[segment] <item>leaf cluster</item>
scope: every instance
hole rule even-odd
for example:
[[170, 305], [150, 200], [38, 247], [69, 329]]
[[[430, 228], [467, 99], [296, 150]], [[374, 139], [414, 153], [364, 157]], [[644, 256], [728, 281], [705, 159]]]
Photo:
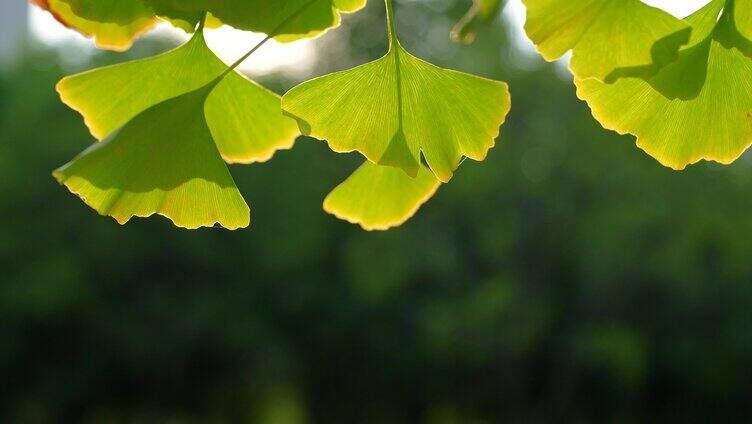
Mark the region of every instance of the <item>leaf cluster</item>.
[[664, 165], [679, 170], [702, 159], [728, 164], [739, 157], [752, 143], [752, 95], [748, 82], [752, 76], [752, 42], [750, 37], [752, 0], [709, 0], [705, 6], [684, 19], [678, 19], [663, 11], [635, 0], [524, 0], [528, 10], [527, 33], [545, 59], [554, 60], [571, 50], [570, 70], [574, 76], [578, 97], [587, 102], [596, 118], [606, 129], [637, 136], [637, 146]]
[[[189, 228], [219, 225], [233, 230], [250, 224], [250, 210], [236, 187], [226, 163], [250, 163], [267, 160], [279, 149], [290, 148], [299, 133], [323, 140], [337, 153], [358, 152], [365, 158], [364, 164], [325, 199], [324, 210], [367, 229], [386, 229], [404, 222], [445, 183], [449, 182], [464, 159], [485, 160], [512, 105], [507, 84], [436, 66], [414, 56], [399, 43], [392, 0], [385, 0], [389, 48], [384, 56], [372, 62], [305, 82], [280, 97], [234, 71], [258, 46], [231, 66], [224, 65], [205, 45], [202, 32], [207, 25], [227, 25], [263, 33], [282, 42], [315, 36], [339, 24], [342, 12], [354, 12], [365, 5], [365, 0], [212, 1], [208, 0], [31, 0], [53, 13], [60, 21], [94, 37], [100, 46], [121, 49], [160, 19], [196, 33], [186, 45], [155, 58], [104, 68], [66, 78], [57, 86], [64, 102], [80, 112], [98, 142], [53, 175], [98, 212], [124, 223], [134, 216], [164, 215], [179, 226]], [[523, 0], [527, 8], [526, 32], [545, 60], [556, 60], [571, 52], [570, 66], [579, 97], [589, 105], [595, 118], [606, 128], [635, 135], [639, 147], [665, 165], [678, 170], [703, 159], [731, 164], [752, 142], [752, 0], [714, 0], [683, 20], [638, 0]], [[478, 29], [496, 16], [505, 3], [501, 0], [477, 0], [452, 33], [453, 40], [471, 43]]]

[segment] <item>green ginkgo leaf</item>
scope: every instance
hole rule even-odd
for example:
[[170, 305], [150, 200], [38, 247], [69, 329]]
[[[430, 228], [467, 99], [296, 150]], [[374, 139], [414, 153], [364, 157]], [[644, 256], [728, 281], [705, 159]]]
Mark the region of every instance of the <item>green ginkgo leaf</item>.
[[228, 169], [219, 154], [204, 116], [205, 102], [214, 85], [210, 84], [203, 88], [160, 103], [146, 110], [102, 141], [93, 145], [72, 161], [54, 172], [54, 177], [101, 215], [109, 215], [123, 225], [133, 217], [146, 217], [157, 214], [167, 217], [177, 226], [192, 229], [218, 224], [228, 229], [247, 227], [250, 222], [250, 210], [238, 190]]
[[[134, 39], [157, 23], [157, 18], [151, 14], [142, 14], [138, 9], [128, 10], [127, 14], [116, 18], [114, 15], [109, 15], [113, 21], [106, 20], [98, 21], [80, 16], [71, 9], [71, 5], [65, 0], [30, 0], [35, 4], [48, 11], [60, 22], [70, 28], [75, 29], [86, 36], [92, 37], [99, 48], [121, 51], [126, 50], [132, 45]], [[93, 15], [103, 15], [107, 10], [98, 8]], [[112, 0], [100, 2], [104, 4], [117, 3]], [[130, 4], [132, 0], [125, 0]]]
[[185, 18], [185, 16], [195, 16], [206, 10], [224, 23], [239, 29], [274, 34], [276, 39], [282, 41], [291, 41], [318, 35], [330, 28], [338, 26], [341, 20], [341, 13], [349, 13], [357, 11], [365, 5], [366, 0], [292, 0], [278, 1], [258, 0], [144, 0], [161, 16]]
[[676, 59], [678, 49], [687, 42], [690, 36], [690, 28], [680, 20], [661, 10], [647, 5], [639, 0], [523, 0], [527, 10], [526, 32], [544, 58], [551, 61], [559, 58], [572, 49], [570, 68], [575, 76], [582, 78], [592, 77], [611, 82], [622, 76], [634, 76], [647, 77], [657, 72], [660, 68]]
[[748, 40], [752, 41], [752, 0], [735, 0], [735, 21], [739, 32]]
[[402, 224], [414, 215], [422, 205], [432, 197], [441, 184], [430, 171], [424, 167], [420, 168], [416, 177], [412, 178], [397, 168], [377, 165], [367, 161], [329, 194], [324, 201], [325, 211], [351, 223], [358, 224], [366, 230], [385, 230]]
[[724, 22], [716, 27], [713, 35], [715, 39], [726, 47], [737, 49], [748, 57], [752, 58], [752, 40], [744, 32], [749, 30], [752, 23], [746, 21], [742, 21], [741, 17], [749, 12], [744, 12], [738, 13], [738, 11], [744, 7], [748, 7], [752, 6], [752, 1], [748, 0], [726, 0], [724, 10]]
[[144, 4], [142, 0], [60, 0], [69, 5], [72, 12], [81, 18], [91, 21], [103, 23], [113, 23], [123, 26], [128, 25], [140, 19], [154, 19], [154, 12]]
[[[203, 87], [223, 72], [228, 67], [212, 53], [205, 43], [202, 31], [197, 31], [193, 38], [186, 44], [172, 51], [155, 57], [102, 68], [65, 78], [56, 86], [64, 102], [82, 114], [93, 135], [101, 140], [151, 106], [177, 96]], [[291, 148], [299, 132], [294, 121], [281, 113], [280, 97], [234, 71], [221, 81], [207, 100], [206, 119], [223, 157], [228, 162], [249, 163], [268, 160], [277, 149]]]
[[416, 176], [420, 168], [421, 151], [432, 172], [444, 183], [450, 179], [463, 156], [482, 161], [493, 145], [511, 105], [507, 84], [455, 71], [442, 69], [412, 56], [398, 42], [395, 35], [390, 0], [388, 0], [390, 49], [387, 54], [376, 61], [345, 71], [318, 78], [295, 87], [283, 97], [283, 110], [298, 120], [302, 132], [322, 140], [327, 140], [331, 149], [338, 152], [358, 151], [372, 162], [401, 168], [411, 176]]
[[471, 8], [457, 24], [453, 29], [451, 33], [451, 37], [454, 41], [469, 44], [475, 40], [476, 34], [479, 27], [488, 23], [496, 17], [504, 4], [505, 0], [474, 0]]
[[731, 1], [724, 10], [725, 0], [714, 0], [686, 20], [694, 28], [690, 44], [681, 50], [678, 60], [647, 81], [635, 78], [622, 79], [613, 84], [605, 84], [595, 79], [575, 79], [578, 96], [589, 104], [594, 116], [606, 128], [636, 135], [638, 146], [666, 166], [679, 170], [703, 159], [728, 164], [741, 155], [752, 142], [752, 60], [732, 44], [745, 42], [744, 38], [735, 36]]

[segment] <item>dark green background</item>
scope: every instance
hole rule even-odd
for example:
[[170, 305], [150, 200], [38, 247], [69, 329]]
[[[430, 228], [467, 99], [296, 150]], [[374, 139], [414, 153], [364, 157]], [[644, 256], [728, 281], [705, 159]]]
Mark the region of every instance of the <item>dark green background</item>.
[[[19, 64], [0, 76], [0, 422], [105, 422], [414, 423], [742, 421], [748, 411], [752, 385], [752, 167], [744, 157], [731, 166], [700, 164], [680, 173], [664, 168], [635, 147], [632, 139], [603, 130], [575, 96], [573, 83], [558, 67], [525, 57], [511, 47], [501, 20], [482, 32], [474, 46], [452, 45], [446, 34], [470, 1], [440, 0], [398, 3], [399, 27], [405, 47], [438, 64], [510, 82], [514, 106], [497, 145], [484, 163], [465, 161], [454, 178], [406, 225], [385, 233], [368, 233], [323, 213], [322, 198], [360, 163], [358, 156], [333, 154], [320, 142], [301, 138], [294, 150], [279, 153], [271, 163], [231, 169], [253, 212], [253, 228], [232, 233], [215, 229], [190, 232], [172, 227], [166, 219], [135, 220], [124, 227], [97, 215], [53, 180], [49, 173], [93, 142], [79, 116], [60, 103], [52, 87], [64, 72], [55, 54], [29, 42]], [[382, 4], [374, 0], [367, 10], [348, 19], [344, 28], [321, 39], [318, 63], [311, 76], [342, 69], [379, 56], [385, 48]], [[167, 47], [145, 40], [125, 56], [102, 52], [83, 68], [154, 53]], [[271, 76], [262, 81], [280, 92], [301, 81]]]

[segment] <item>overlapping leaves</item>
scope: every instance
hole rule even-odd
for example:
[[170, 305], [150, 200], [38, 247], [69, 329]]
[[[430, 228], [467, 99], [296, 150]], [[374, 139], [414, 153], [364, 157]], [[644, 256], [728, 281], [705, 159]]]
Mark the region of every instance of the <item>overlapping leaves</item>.
[[[240, 29], [270, 34], [274, 32], [275, 38], [281, 41], [289, 41], [314, 36], [339, 25], [342, 14], [356, 11], [365, 5], [366, 0], [226, 0], [222, 1], [208, 0], [30, 0], [35, 4], [49, 11], [62, 23], [94, 38], [100, 47], [121, 50], [127, 49], [138, 35], [150, 28], [162, 18], [187, 31], [192, 31], [205, 12], [224, 23]], [[281, 22], [285, 22], [284, 28], [278, 28]]]
[[528, 9], [527, 32], [545, 59], [558, 59], [568, 50], [572, 51], [570, 67], [575, 78], [578, 96], [587, 102], [596, 118], [605, 128], [636, 135], [638, 146], [666, 166], [679, 170], [702, 159], [731, 163], [752, 144], [752, 65], [750, 61], [752, 26], [752, 0], [713, 0], [686, 20], [679, 20], [638, 0], [523, 0]]
[[378, 164], [399, 167], [413, 178], [419, 172], [421, 153], [430, 168], [442, 182], [448, 182], [463, 156], [476, 160], [483, 160], [492, 146], [510, 106], [509, 95], [506, 84], [458, 72], [441, 69], [409, 54], [395, 41], [387, 55], [376, 61], [350, 70], [326, 76], [304, 83], [288, 92], [283, 99], [283, 109], [300, 121], [303, 132], [328, 142], [332, 150], [339, 152], [359, 151], [371, 161]]
[[[66, 0], [31, 0], [32, 3], [48, 11], [60, 22], [67, 26], [80, 32], [85, 35], [93, 38], [98, 47], [102, 48], [122, 51], [128, 49], [132, 44], [135, 38], [156, 24], [157, 19], [150, 11], [139, 8], [140, 4], [137, 0], [132, 0], [97, 2], [105, 6], [101, 9], [96, 7], [95, 13], [78, 14]], [[122, 19], [117, 17], [117, 13], [113, 14], [108, 13], [109, 7], [122, 13]], [[119, 5], [129, 5], [121, 10]]]
[[522, 0], [527, 8], [526, 32], [544, 58], [548, 60], [558, 59], [568, 51], [573, 51], [570, 66], [573, 73], [581, 77], [590, 77], [611, 81], [624, 74], [646, 76], [653, 74], [662, 66], [675, 60], [679, 48], [688, 41], [690, 34], [689, 26], [664, 11], [647, 5], [638, 0]]
[[[294, 121], [282, 115], [279, 97], [226, 68], [207, 48], [200, 30], [189, 43], [171, 52], [152, 58], [95, 70], [63, 79], [57, 86], [64, 102], [82, 114], [93, 135], [100, 140], [53, 175], [99, 213], [112, 216], [122, 224], [134, 216], [165, 215], [180, 227], [193, 228], [217, 224], [232, 229], [249, 225], [249, 210], [223, 161], [248, 163], [268, 159], [277, 149], [290, 147], [298, 132]], [[352, 93], [357, 76], [346, 84], [334, 84], [321, 93], [311, 88], [328, 78], [340, 81], [336, 74], [301, 87], [288, 97], [288, 113], [294, 115], [305, 130], [315, 129], [317, 135], [322, 121], [297, 108], [296, 96], [322, 95], [317, 102], [328, 103], [327, 95], [339, 99], [328, 104], [340, 108], [324, 119], [335, 131], [322, 130], [333, 147], [344, 142], [337, 128], [358, 128], [358, 149], [365, 152], [381, 151], [377, 160], [367, 162], [325, 199], [324, 210], [369, 229], [385, 229], [402, 223], [436, 192], [441, 181], [447, 182], [463, 156], [482, 160], [491, 146], [509, 109], [509, 95], [505, 84], [457, 72], [441, 69], [410, 55], [398, 43], [392, 25], [390, 29], [391, 50], [381, 61], [373, 62], [381, 69], [363, 77], [381, 79], [386, 85], [369, 87], [381, 103], [381, 112], [365, 126], [357, 126], [357, 115], [364, 116], [370, 106], [365, 93]], [[315, 33], [319, 27], [336, 24], [338, 10], [351, 11], [363, 5], [361, 0], [295, 1], [282, 8], [259, 8], [243, 22], [256, 22], [261, 30], [291, 38]], [[190, 24], [193, 11], [203, 7], [225, 22], [229, 17], [243, 21], [239, 9], [233, 9], [232, 2], [204, 4], [199, 0], [183, 1], [145, 0], [153, 12]], [[143, 10], [120, 5], [120, 10], [100, 6], [110, 0], [64, 0], [75, 15], [120, 25]], [[244, 13], [255, 10], [252, 2], [244, 5]], [[345, 110], [355, 112], [356, 116], [339, 113]], [[387, 2], [392, 24], [391, 1]]]
[[178, 226], [192, 228], [217, 224], [232, 229], [249, 225], [248, 207], [236, 187], [224, 161], [249, 163], [266, 160], [278, 149], [291, 147], [298, 133], [294, 122], [282, 115], [278, 96], [233, 71], [227, 74], [227, 67], [207, 48], [200, 30], [187, 44], [161, 56], [104, 68], [65, 78], [57, 85], [63, 101], [82, 114], [93, 135], [101, 141], [55, 172], [55, 177], [100, 214], [112, 216], [122, 224], [134, 216], [144, 217], [156, 213], [168, 217]]
[[750, 41], [744, 38], [735, 22], [735, 5], [733, 1], [714, 0], [686, 20], [693, 28], [691, 41], [682, 48], [677, 60], [661, 69], [655, 76], [646, 79], [628, 78], [610, 84], [591, 78], [575, 78], [579, 97], [587, 101], [598, 121], [606, 128], [636, 135], [638, 146], [666, 166], [679, 170], [702, 159], [728, 164], [740, 156], [752, 143], [752, 60], [750, 56]]
[[[371, 163], [363, 166], [329, 196], [324, 208], [342, 218], [359, 223], [366, 228], [384, 228], [402, 222], [435, 192], [439, 181], [448, 182], [463, 157], [482, 161], [492, 146], [510, 108], [510, 97], [506, 84], [455, 71], [442, 69], [417, 58], [406, 51], [397, 39], [391, 5], [391, 0], [387, 0], [390, 51], [380, 59], [352, 69], [315, 79], [290, 90], [283, 98], [283, 110], [297, 119], [303, 133], [327, 141], [331, 149], [338, 152], [360, 151]], [[424, 158], [427, 168], [420, 164]]]
[[72, 161], [54, 172], [55, 178], [84, 200], [90, 206], [101, 214], [111, 216], [121, 223], [125, 223], [133, 217], [147, 217], [157, 213], [170, 219], [178, 226], [191, 229], [218, 224], [229, 229], [245, 228], [250, 222], [249, 209], [220, 156], [204, 116], [204, 105], [214, 85], [210, 85], [196, 91], [162, 102], [146, 110], [101, 142], [92, 146]]
[[[189, 42], [175, 50], [156, 57], [103, 68], [64, 78], [58, 83], [57, 88], [63, 102], [81, 113], [92, 134], [101, 140], [151, 106], [207, 85], [226, 70], [227, 66], [210, 51], [206, 44], [202, 33], [198, 32]], [[294, 122], [281, 114], [279, 97], [236, 72], [232, 72], [222, 79], [208, 97], [206, 104], [206, 118], [224, 159], [231, 163], [252, 163], [269, 159], [275, 150], [290, 147], [298, 133]]]
[[[207, 11], [224, 23], [239, 29], [267, 33], [276, 32], [275, 37], [282, 41], [290, 41], [317, 35], [325, 30], [339, 25], [342, 13], [351, 13], [365, 6], [366, 0], [290, 0], [280, 1], [252, 0], [228, 0], [224, 1], [208, 0], [144, 0], [159, 13], [164, 16], [183, 16]], [[285, 24], [283, 31], [278, 32], [274, 31], [286, 18], [295, 15], [294, 19]]]
[[[391, 228], [410, 218], [453, 174], [464, 158], [483, 160], [494, 143], [510, 107], [509, 91], [504, 83], [437, 67], [410, 54], [397, 40], [392, 0], [386, 0], [389, 51], [378, 60], [301, 84], [281, 98], [227, 68], [205, 45], [201, 30], [183, 47], [154, 58], [96, 70], [64, 79], [58, 86], [63, 101], [82, 113], [93, 135], [101, 141], [55, 172], [55, 177], [97, 211], [124, 223], [134, 216], [164, 215], [186, 229], [217, 224], [233, 229], [249, 225], [249, 209], [233, 181], [225, 162], [250, 163], [269, 159], [277, 149], [290, 148], [299, 131], [328, 142], [334, 152], [360, 152], [367, 161], [325, 198], [324, 210], [369, 230]], [[752, 144], [752, 0], [715, 0], [683, 21], [638, 0], [523, 0], [528, 9], [527, 32], [545, 59], [554, 60], [572, 51], [570, 66], [580, 95], [604, 127], [638, 136], [638, 146], [669, 167], [680, 169], [703, 158], [729, 164]], [[283, 2], [186, 0], [33, 0], [68, 25], [94, 37], [100, 46], [123, 49], [161, 17], [189, 31], [207, 19], [289, 40], [313, 36], [339, 24], [340, 13], [361, 9], [366, 0], [288, 0]], [[471, 42], [479, 25], [490, 21], [503, 6], [504, 0], [477, 0], [452, 34], [457, 41]]]

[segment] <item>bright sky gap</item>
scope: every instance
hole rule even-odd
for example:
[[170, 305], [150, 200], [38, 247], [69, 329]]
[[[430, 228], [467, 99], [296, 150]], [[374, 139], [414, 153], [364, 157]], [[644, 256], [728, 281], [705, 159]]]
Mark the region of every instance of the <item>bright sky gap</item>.
[[[239, 70], [253, 74], [266, 74], [281, 70], [289, 72], [305, 72], [313, 63], [316, 54], [311, 40], [302, 40], [294, 43], [283, 44], [272, 41], [260, 49], [253, 58], [242, 65]], [[92, 42], [74, 31], [67, 29], [57, 22], [48, 14], [35, 7], [30, 6], [32, 10], [29, 15], [31, 32], [38, 39], [46, 44], [53, 45], [74, 44], [85, 49], [94, 49]], [[246, 52], [248, 48], [264, 38], [263, 34], [241, 31], [228, 27], [207, 30], [206, 36], [208, 44], [223, 61], [230, 63]], [[509, 24], [517, 47], [522, 50], [533, 52], [533, 46], [525, 36], [523, 28], [525, 19], [525, 8], [520, 0], [509, 0], [504, 12], [505, 21]], [[645, 3], [662, 9], [678, 17], [685, 17], [708, 3], [708, 0], [641, 0]], [[166, 24], [162, 24], [152, 31], [153, 35], [175, 38], [179, 40], [187, 40], [188, 35]]]

